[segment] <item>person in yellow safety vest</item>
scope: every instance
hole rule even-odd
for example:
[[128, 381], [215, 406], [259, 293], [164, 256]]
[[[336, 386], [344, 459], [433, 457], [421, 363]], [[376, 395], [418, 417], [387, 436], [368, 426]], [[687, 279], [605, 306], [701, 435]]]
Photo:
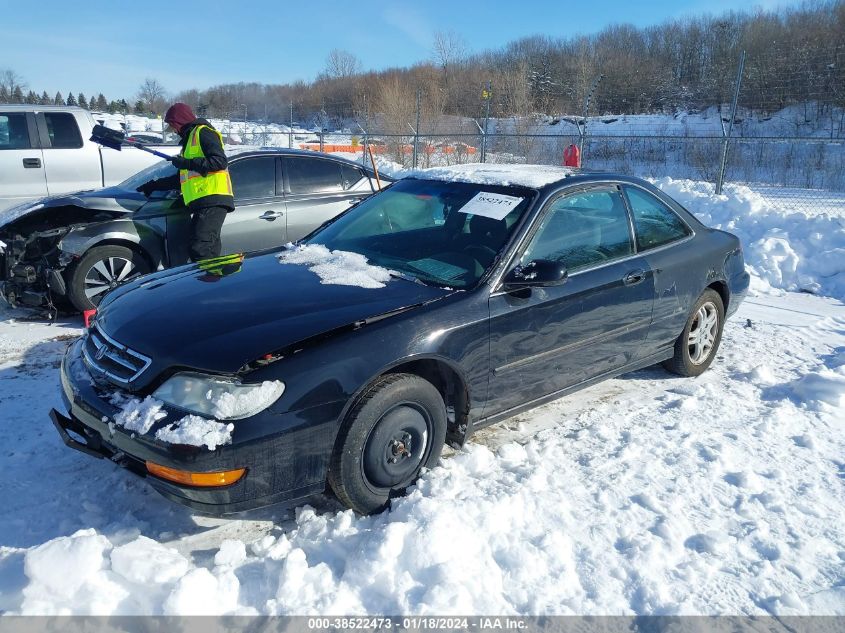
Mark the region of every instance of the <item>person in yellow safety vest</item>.
[[170, 158], [170, 162], [179, 170], [178, 175], [151, 181], [136, 188], [148, 198], [153, 191], [180, 189], [185, 204], [192, 213], [191, 223], [190, 256], [193, 262], [219, 256], [221, 252], [221, 229], [227, 213], [234, 210], [233, 191], [221, 134], [205, 119], [197, 118], [188, 104], [176, 103], [165, 112], [165, 123], [181, 137], [182, 149], [179, 154]]

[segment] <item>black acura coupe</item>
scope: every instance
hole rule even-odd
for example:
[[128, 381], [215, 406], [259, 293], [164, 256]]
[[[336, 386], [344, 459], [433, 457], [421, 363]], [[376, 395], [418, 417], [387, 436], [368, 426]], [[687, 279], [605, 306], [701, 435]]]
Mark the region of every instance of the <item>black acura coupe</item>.
[[103, 299], [92, 328], [66, 352], [61, 371], [66, 412], [52, 411], [53, 422], [68, 445], [98, 457], [107, 457], [143, 476], [165, 496], [205, 512], [222, 514], [305, 497], [330, 487], [343, 503], [363, 514], [381, 510], [439, 458], [444, 443], [459, 447], [479, 428], [607, 378], [657, 363], [684, 377], [701, 374], [715, 359], [725, 318], [735, 312], [750, 284], [738, 238], [707, 226], [649, 183], [630, 177], [567, 171], [563, 168], [474, 165], [419, 173], [397, 182], [286, 249], [221, 259], [158, 272], [116, 289]]

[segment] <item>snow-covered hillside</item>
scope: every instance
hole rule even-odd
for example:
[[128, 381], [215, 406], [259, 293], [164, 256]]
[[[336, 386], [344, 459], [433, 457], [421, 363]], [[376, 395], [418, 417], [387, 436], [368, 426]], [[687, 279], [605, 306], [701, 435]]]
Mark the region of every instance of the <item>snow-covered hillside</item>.
[[707, 222], [740, 234], [753, 278], [752, 293], [728, 325], [714, 367], [697, 379], [680, 379], [653, 367], [601, 384], [480, 432], [463, 453], [448, 453], [437, 468], [425, 474], [411, 494], [380, 515], [361, 519], [324, 496], [290, 512], [275, 507], [227, 520], [202, 517], [157, 495], [142, 481], [115, 466], [66, 449], [48, 421], [47, 409], [60, 403], [57, 364], [69, 341], [81, 332], [79, 320], [52, 325], [26, 321], [24, 312], [0, 312], [0, 466], [8, 491], [0, 518], [0, 611], [10, 614], [368, 613], [505, 614], [845, 614], [845, 257], [845, 214], [801, 214], [771, 206], [751, 190], [735, 189], [720, 198], [708, 184], [664, 179], [656, 183]]

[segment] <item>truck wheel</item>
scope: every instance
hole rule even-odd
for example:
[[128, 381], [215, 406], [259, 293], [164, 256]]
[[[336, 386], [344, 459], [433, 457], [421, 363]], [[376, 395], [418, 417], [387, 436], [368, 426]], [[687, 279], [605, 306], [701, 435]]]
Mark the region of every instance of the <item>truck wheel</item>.
[[330, 486], [343, 504], [361, 514], [376, 513], [386, 508], [391, 498], [404, 494], [406, 488], [416, 481], [423, 467], [431, 467], [437, 464], [445, 441], [446, 413], [444, 402], [436, 388], [429, 382], [417, 376], [408, 374], [389, 374], [381, 378], [367, 390], [347, 417], [340, 431], [329, 469], [328, 479]]
[[700, 375], [710, 366], [716, 355], [721, 339], [724, 321], [724, 305], [720, 295], [716, 291], [707, 288], [694, 306], [684, 328], [675, 343], [673, 357], [663, 363], [664, 368], [676, 374], [686, 377], [692, 377]]
[[127, 247], [114, 245], [94, 247], [86, 253], [69, 271], [68, 296], [72, 304], [80, 311], [94, 309], [109, 290], [150, 272], [149, 265], [142, 255]]

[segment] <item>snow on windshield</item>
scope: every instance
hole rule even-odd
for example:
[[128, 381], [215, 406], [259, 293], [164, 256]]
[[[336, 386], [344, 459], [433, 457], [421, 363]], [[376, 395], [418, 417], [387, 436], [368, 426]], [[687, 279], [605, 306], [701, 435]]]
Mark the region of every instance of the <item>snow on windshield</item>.
[[363, 255], [356, 253], [338, 250], [332, 251], [322, 245], [316, 244], [298, 245], [288, 244], [285, 251], [279, 255], [279, 261], [284, 264], [303, 264], [308, 266], [310, 271], [318, 275], [322, 284], [329, 284], [355, 286], [366, 288], [382, 288], [390, 278], [390, 273], [387, 269], [377, 266], [371, 265]]
[[509, 164], [486, 164], [477, 163], [410, 171], [400, 175], [404, 177], [443, 181], [505, 186], [522, 186], [534, 188], [540, 188], [548, 184], [559, 181], [577, 172], [564, 167], [552, 166]]

